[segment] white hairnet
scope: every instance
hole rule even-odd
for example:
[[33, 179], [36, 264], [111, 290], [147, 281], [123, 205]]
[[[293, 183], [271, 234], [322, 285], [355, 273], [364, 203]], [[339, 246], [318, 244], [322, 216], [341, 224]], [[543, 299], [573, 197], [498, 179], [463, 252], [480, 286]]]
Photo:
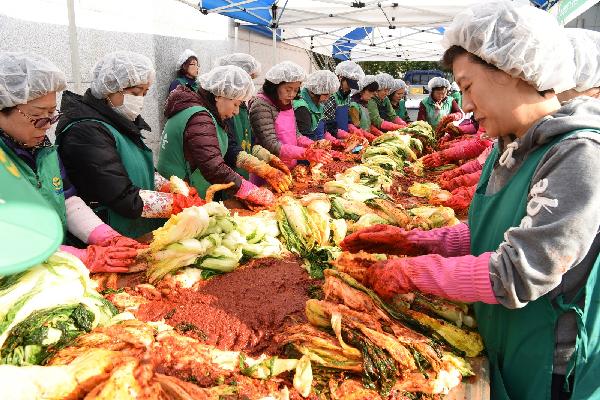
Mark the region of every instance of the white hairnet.
[[231, 65], [215, 67], [207, 73], [200, 76], [198, 80], [201, 87], [206, 90], [217, 96], [224, 97], [229, 99], [247, 101], [254, 95], [255, 88], [252, 79], [248, 73], [240, 67]]
[[340, 88], [340, 82], [336, 75], [332, 72], [328, 70], [319, 70], [314, 72], [309, 75], [304, 83], [304, 87], [305, 87], [311, 92], [316, 95], [320, 95], [331, 94], [335, 93]]
[[234, 65], [239, 67], [245, 70], [248, 74], [252, 75], [256, 75], [260, 74], [261, 68], [261, 63], [252, 56], [248, 54], [242, 53], [235, 53], [227, 55], [218, 58], [215, 63], [215, 67], [217, 66]]
[[574, 74], [573, 49], [563, 30], [559, 25], [555, 17], [548, 13], [527, 4], [505, 1], [479, 3], [459, 13], [445, 32], [443, 43], [446, 47], [457, 45], [510, 75], [524, 80], [540, 91], [553, 89], [558, 92], [574, 87]]
[[198, 56], [197, 55], [193, 50], [189, 49], [185, 49], [179, 56], [177, 60], [176, 71], [179, 71], [183, 65], [190, 57], [195, 57], [197, 61], [198, 60]]
[[336, 66], [335, 70], [335, 74], [338, 76], [353, 80], [359, 81], [364, 78], [365, 75], [363, 69], [357, 63], [353, 61], [348, 60], [340, 63]]
[[449, 89], [451, 85], [450, 86], [450, 82], [447, 79], [439, 77], [435, 77], [428, 81], [428, 88], [429, 92], [433, 91], [433, 89], [437, 88], [444, 87]]
[[450, 89], [454, 91], [460, 91], [460, 88], [458, 84], [455, 81], [451, 83]]
[[575, 75], [575, 89], [580, 93], [593, 88], [600, 87], [600, 32], [593, 31], [585, 29], [569, 28], [564, 30], [573, 45], [574, 51]]
[[52, 92], [58, 92], [64, 90], [66, 86], [66, 81], [64, 73], [57, 68], [51, 61], [41, 56], [35, 54], [20, 52], [6, 52], [0, 54], [0, 109], [11, 107], [29, 102]]
[[94, 97], [101, 99], [105, 98], [110, 94], [115, 93], [127, 88], [143, 84], [151, 84], [155, 79], [155, 70], [150, 59], [142, 54], [126, 51], [117, 51], [106, 55], [96, 64], [92, 72], [91, 92]]
[[403, 80], [399, 79], [394, 79], [394, 83], [390, 89], [390, 93], [393, 93], [401, 89], [407, 90], [407, 86], [405, 82]]
[[358, 82], [359, 87], [359, 91], [365, 90], [363, 89], [371, 84], [371, 83], [376, 82], [377, 82], [376, 77], [375, 75], [365, 75], [365, 77]]
[[297, 64], [290, 61], [285, 61], [277, 64], [267, 71], [265, 78], [269, 81], [275, 84], [279, 84], [283, 82], [303, 82], [306, 78], [306, 74], [303, 68]]
[[389, 74], [385, 73], [381, 73], [374, 76], [379, 86], [379, 90], [386, 89], [391, 89], [394, 84], [394, 78]]

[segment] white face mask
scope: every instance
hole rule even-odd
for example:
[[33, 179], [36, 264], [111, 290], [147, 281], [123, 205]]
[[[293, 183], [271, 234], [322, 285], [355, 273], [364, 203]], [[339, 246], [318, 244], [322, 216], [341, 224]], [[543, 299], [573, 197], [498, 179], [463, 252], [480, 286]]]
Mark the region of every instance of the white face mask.
[[123, 116], [129, 120], [134, 121], [141, 112], [143, 108], [144, 102], [144, 96], [137, 96], [127, 93], [124, 94], [123, 104], [120, 106], [113, 107], [113, 110]]

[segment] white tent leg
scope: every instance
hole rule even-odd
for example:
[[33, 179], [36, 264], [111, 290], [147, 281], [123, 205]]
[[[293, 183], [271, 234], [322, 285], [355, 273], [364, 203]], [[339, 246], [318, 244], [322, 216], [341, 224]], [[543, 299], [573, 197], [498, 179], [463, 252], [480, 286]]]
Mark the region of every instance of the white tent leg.
[[238, 52], [238, 43], [239, 37], [238, 39], [239, 32], [238, 23], [235, 23], [234, 28], [234, 52]]
[[77, 28], [75, 18], [74, 0], [67, 0], [69, 28], [69, 41], [72, 76], [75, 87], [75, 92], [82, 94], [82, 87], [79, 55], [77, 33]]

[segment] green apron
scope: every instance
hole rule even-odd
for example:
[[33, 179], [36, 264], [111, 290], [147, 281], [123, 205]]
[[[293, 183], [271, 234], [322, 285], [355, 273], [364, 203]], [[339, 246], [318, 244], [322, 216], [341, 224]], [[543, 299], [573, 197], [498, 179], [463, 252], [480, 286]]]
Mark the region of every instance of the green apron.
[[[247, 107], [241, 105], [239, 109], [239, 113], [232, 118], [235, 132], [234, 132], [236, 140], [242, 149], [244, 151], [250, 154], [252, 153], [252, 132], [249, 119], [249, 115]], [[241, 168], [236, 168], [236, 172], [247, 180], [249, 179], [249, 172]]]
[[323, 117], [324, 107], [322, 104], [315, 104], [306, 88], [303, 88], [300, 92], [300, 98], [293, 101], [293, 109], [296, 110], [299, 108], [304, 107], [308, 110], [311, 118], [310, 134], [303, 134], [314, 141], [316, 141], [324, 138], [324, 133], [325, 129]]
[[199, 195], [204, 199], [207, 189], [211, 184], [202, 175], [198, 169], [191, 171], [188, 163], [185, 159], [183, 151], [183, 138], [185, 129], [188, 121], [193, 115], [203, 111], [208, 113], [211, 117], [217, 132], [217, 137], [222, 156], [224, 157], [228, 148], [228, 140], [227, 133], [223, 130], [209, 111], [205, 108], [201, 106], [193, 106], [179, 112], [167, 120], [163, 131], [157, 166], [158, 172], [165, 177], [176, 176], [187, 181], [196, 188]]
[[63, 233], [66, 233], [66, 210], [64, 192], [56, 146], [51, 146], [40, 149], [36, 156], [36, 172], [35, 172], [0, 139], [0, 147], [14, 163], [21, 174], [29, 183], [39, 191], [42, 196], [56, 211], [61, 221], [63, 228]]
[[455, 91], [451, 93], [450, 96], [451, 97], [457, 102], [458, 106], [462, 108], [462, 95], [460, 91]]
[[[66, 126], [59, 134], [62, 135], [67, 134], [68, 129], [74, 125], [82, 121], [93, 121], [102, 125], [111, 133], [115, 140], [116, 148], [122, 163], [133, 185], [141, 189], [150, 190], [155, 190], [154, 183], [154, 171], [152, 151], [145, 146], [141, 148], [111, 125], [105, 122], [95, 119], [81, 119]], [[165, 220], [157, 218], [144, 218], [140, 217], [134, 219], [125, 217], [108, 207], [103, 205], [93, 208], [94, 212], [102, 216], [106, 215], [106, 223], [121, 234], [128, 237], [137, 238], [146, 234], [160, 227], [164, 224]]]
[[195, 92], [197, 92], [199, 85], [197, 81], [194, 81], [194, 82], [190, 84], [189, 81], [182, 77], [179, 77], [175, 79], [182, 85], [189, 88], [190, 89]]
[[14, 161], [4, 150], [0, 149], [0, 277], [21, 272], [45, 260], [56, 251], [63, 239], [63, 226], [59, 217], [53, 208], [20, 172]]
[[360, 117], [360, 128], [364, 130], [369, 131], [371, 126], [371, 121], [369, 113], [367, 107], [364, 106], [356, 102], [351, 102], [350, 107], [355, 109], [358, 110]]
[[409, 116], [408, 118], [408, 114], [405, 103], [406, 103], [406, 100], [402, 99], [404, 100], [400, 100], [399, 105], [394, 109], [397, 115], [401, 118], [406, 122], [408, 122]]
[[[509, 309], [500, 305], [474, 304], [479, 330], [483, 338], [490, 362], [492, 400], [549, 400], [551, 396], [551, 387], [555, 341], [555, 327], [558, 317], [567, 310], [574, 311], [578, 318], [578, 334], [575, 353], [570, 363], [576, 376], [571, 400], [599, 398], [600, 394], [600, 320], [600, 311], [598, 301], [600, 297], [600, 286], [596, 284], [600, 261], [600, 256], [596, 261], [584, 288], [567, 304], [562, 296], [556, 299], [557, 306], [545, 295], [519, 309]], [[476, 256], [486, 252], [495, 251], [503, 240], [503, 235], [509, 228], [518, 226], [526, 213], [527, 201], [532, 178], [539, 162], [546, 152], [559, 141], [575, 132], [571, 132], [559, 137], [530, 154], [517, 173], [499, 192], [493, 195], [486, 195], [486, 188], [495, 163], [499, 155], [497, 147], [493, 150], [484, 166], [481, 178], [469, 210], [469, 223], [471, 234], [471, 253]], [[584, 295], [586, 300], [583, 309], [576, 304]]]
[[424, 106], [426, 110], [427, 118], [427, 122], [435, 129], [443, 117], [451, 113], [452, 108], [452, 104], [453, 98], [449, 96], [443, 101], [440, 110], [436, 110], [433, 99], [429, 96], [421, 101]]

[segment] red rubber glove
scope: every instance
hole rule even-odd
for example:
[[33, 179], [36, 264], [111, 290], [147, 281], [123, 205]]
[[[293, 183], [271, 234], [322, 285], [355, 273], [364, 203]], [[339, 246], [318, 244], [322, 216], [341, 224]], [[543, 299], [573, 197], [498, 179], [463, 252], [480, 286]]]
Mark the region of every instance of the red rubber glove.
[[311, 162], [318, 163], [322, 163], [324, 164], [329, 163], [334, 160], [331, 155], [327, 151], [320, 149], [307, 148], [304, 153], [303, 158]]
[[396, 116], [392, 122], [395, 124], [400, 125], [404, 127], [407, 126], [407, 123], [401, 118], [397, 116], [397, 118]]
[[325, 132], [325, 134], [324, 138], [329, 141], [331, 142], [332, 146], [341, 146], [343, 145], [342, 141], [338, 139], [333, 136], [328, 132]]
[[373, 125], [371, 125], [370, 130], [369, 129], [370, 134], [376, 137], [379, 136], [383, 135], [383, 132]]
[[478, 184], [481, 174], [481, 170], [469, 174], [461, 175], [452, 179], [448, 181], [443, 181], [445, 180], [440, 181], [440, 185], [441, 185], [443, 189], [451, 191], [460, 187], [469, 187]]
[[376, 253], [413, 256], [433, 253], [448, 256], [455, 256], [469, 254], [470, 250], [470, 233], [467, 224], [459, 224], [451, 227], [438, 228], [426, 231], [416, 229], [408, 231], [391, 225], [377, 225], [362, 229], [348, 236], [339, 244], [344, 251], [355, 253], [361, 251]]
[[184, 209], [193, 206], [201, 206], [207, 203], [197, 195], [184, 196], [180, 194], [172, 194], [173, 198], [172, 211], [172, 215], [178, 214], [180, 212]]
[[383, 130], [389, 131], [393, 131], [398, 130], [403, 128], [403, 126], [401, 125], [389, 122], [390, 121], [383, 120], [380, 128]]
[[344, 130], [340, 129], [338, 129], [337, 132], [337, 137], [340, 139], [345, 139], [349, 136], [351, 132], [348, 132]]
[[271, 206], [275, 201], [275, 197], [272, 192], [265, 188], [261, 188], [246, 180], [243, 180], [241, 185], [238, 191], [235, 196], [253, 205], [266, 206]]
[[138, 251], [129, 247], [111, 246], [104, 247], [102, 246], [90, 245], [85, 250], [85, 254], [82, 258], [83, 262], [90, 271], [94, 273], [100, 272], [119, 273], [128, 272], [129, 266], [135, 263]]
[[486, 252], [477, 257], [469, 255], [458, 257], [445, 258], [438, 255], [428, 255], [411, 258], [399, 258], [378, 262], [368, 269], [365, 276], [365, 284], [373, 288], [375, 292], [385, 299], [391, 299], [396, 295], [416, 290], [425, 293], [431, 294], [451, 300], [471, 303], [479, 301], [489, 304], [498, 304], [492, 288], [489, 269], [489, 261], [492, 253]]
[[440, 175], [440, 181], [449, 181], [452, 179], [461, 175], [468, 174], [473, 172], [482, 171], [482, 164], [476, 159], [474, 159], [458, 167], [448, 171], [446, 171]]
[[469, 187], [460, 187], [452, 191], [452, 196], [443, 205], [451, 208], [458, 212], [464, 211], [469, 207], [477, 187], [478, 186], [474, 185]]

